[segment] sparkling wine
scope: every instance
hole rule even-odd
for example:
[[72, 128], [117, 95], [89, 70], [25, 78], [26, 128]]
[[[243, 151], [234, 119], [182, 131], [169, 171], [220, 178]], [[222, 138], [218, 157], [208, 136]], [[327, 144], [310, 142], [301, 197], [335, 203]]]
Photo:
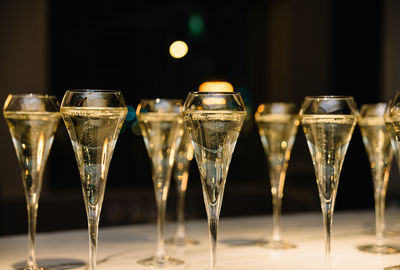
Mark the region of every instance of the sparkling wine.
[[398, 247], [386, 244], [384, 240], [384, 232], [385, 224], [384, 220], [385, 206], [385, 199], [391, 164], [393, 157], [393, 151], [391, 143], [391, 130], [387, 129], [383, 112], [384, 104], [380, 102], [380, 104], [362, 106], [360, 114], [359, 125], [361, 131], [364, 144], [368, 155], [374, 187], [375, 213], [375, 218], [376, 243], [371, 245], [365, 245], [357, 247], [362, 251], [363, 251], [375, 254], [394, 254], [399, 252]]
[[103, 199], [105, 184], [107, 177], [109, 166], [117, 139], [124, 120], [128, 110], [124, 107], [62, 107], [61, 112], [71, 139], [77, 161], [81, 179], [84, 198], [87, 204], [92, 207], [101, 205]]
[[390, 117], [392, 121], [394, 131], [397, 141], [400, 141], [400, 112], [397, 111], [390, 113]]
[[246, 114], [244, 111], [186, 111], [184, 114], [184, 120], [191, 138], [194, 148], [194, 150], [200, 173], [202, 179], [204, 198], [206, 205], [220, 206], [216, 209], [219, 211], [224, 189], [225, 181], [234, 148]]
[[396, 134], [394, 130], [394, 126], [393, 123], [388, 115], [385, 115], [384, 121], [385, 121], [386, 128], [388, 131], [390, 135], [392, 148], [397, 161], [398, 167], [400, 170], [400, 159], [399, 146], [400, 142], [397, 139]]
[[356, 121], [356, 115], [302, 115], [302, 124], [310, 151], [317, 176], [317, 180], [321, 202], [327, 203], [333, 206], [336, 195], [337, 187], [342, 165], [351, 137]]
[[148, 113], [143, 113], [138, 115], [138, 119], [148, 154], [152, 162], [153, 174], [152, 174], [154, 183], [158, 188], [164, 192], [167, 192], [169, 187], [171, 170], [174, 162], [175, 153], [176, 149], [179, 145], [181, 136], [178, 135], [183, 132], [183, 123], [181, 113], [166, 113], [150, 112]]
[[48, 155], [50, 150], [60, 117], [59, 112], [42, 112], [20, 111], [4, 111], [4, 116], [7, 122], [12, 138], [13, 143], [16, 151], [22, 173], [23, 183], [28, 201], [32, 199], [37, 201], [41, 188], [41, 180]]
[[[288, 160], [290, 159], [290, 153], [292, 148], [299, 123], [298, 115], [286, 114], [271, 114], [267, 115], [262, 115], [255, 118], [259, 133], [269, 164], [271, 168], [270, 173], [279, 175], [271, 175], [271, 180], [279, 180], [281, 171], [286, 169]], [[281, 183], [282, 187], [285, 183]]]
[[[367, 151], [371, 169], [374, 174], [384, 173], [386, 169], [390, 164], [392, 160], [392, 155], [393, 151], [391, 147], [391, 138], [390, 133], [387, 129], [383, 117], [367, 117], [360, 119], [359, 124], [363, 139], [364, 144]], [[382, 186], [383, 183], [378, 183], [374, 182], [375, 188]], [[384, 179], [378, 175], [375, 177], [375, 180], [380, 179]]]
[[174, 173], [174, 179], [176, 180], [177, 190], [186, 191], [188, 179], [188, 175], [190, 164], [190, 162], [193, 158], [193, 147], [191, 141], [187, 132], [183, 132], [181, 140], [180, 145], [175, 156]]

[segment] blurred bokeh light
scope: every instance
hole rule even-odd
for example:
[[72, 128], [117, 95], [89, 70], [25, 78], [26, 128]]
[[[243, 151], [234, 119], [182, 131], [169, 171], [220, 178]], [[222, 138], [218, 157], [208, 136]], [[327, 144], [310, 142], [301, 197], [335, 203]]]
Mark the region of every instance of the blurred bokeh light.
[[175, 41], [170, 45], [169, 50], [170, 53], [173, 58], [180, 58], [184, 57], [187, 53], [188, 52], [188, 48], [187, 44], [183, 41]]

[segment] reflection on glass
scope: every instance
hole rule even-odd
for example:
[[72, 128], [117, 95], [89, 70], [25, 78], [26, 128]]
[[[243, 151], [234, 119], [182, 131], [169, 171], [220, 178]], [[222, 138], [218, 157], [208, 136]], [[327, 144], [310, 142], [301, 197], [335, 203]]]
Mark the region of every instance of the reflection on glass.
[[37, 215], [38, 205], [45, 166], [49, 152], [53, 142], [55, 132], [60, 118], [59, 109], [59, 104], [54, 96], [30, 94], [22, 95], [15, 95], [9, 94], [4, 105], [3, 113], [8, 125], [9, 129], [19, 162], [27, 205], [28, 219], [28, 228], [29, 248], [27, 264], [23, 269], [31, 270], [46, 269], [37, 265], [34, 246], [35, 242]]
[[317, 96], [315, 97], [306, 97], [302, 105], [300, 113], [301, 122], [306, 138], [310, 153], [312, 158], [315, 171], [322, 211], [325, 237], [325, 270], [331, 270], [331, 239], [332, 221], [335, 201], [340, 174], [345, 155], [357, 120], [358, 114], [355, 101], [352, 97], [338, 96]]
[[384, 243], [384, 231], [385, 225], [384, 221], [385, 201], [387, 187], [393, 154], [390, 131], [386, 127], [384, 117], [384, 112], [386, 107], [386, 103], [380, 103], [376, 104], [369, 104], [361, 106], [359, 124], [364, 143], [369, 159], [374, 188], [376, 227], [376, 243], [371, 245], [364, 245], [359, 247], [360, 250], [372, 253], [385, 254], [390, 254], [399, 253], [400, 251], [397, 247], [390, 245]]
[[142, 100], [137, 109], [137, 115], [139, 124], [141, 129], [148, 155], [151, 161], [152, 169], [152, 175], [157, 207], [157, 250], [154, 256], [138, 261], [139, 264], [152, 267], [167, 267], [182, 264], [183, 261], [171, 257], [165, 254], [164, 239], [164, 231], [166, 204], [171, 175], [172, 168], [174, 161], [176, 149], [178, 148], [182, 134], [183, 125], [182, 114], [182, 100], [156, 99], [150, 100]]
[[267, 241], [263, 240], [260, 244], [268, 248], [277, 249], [286, 249], [295, 248], [295, 245], [281, 239], [281, 229], [280, 222], [283, 193], [285, 178], [292, 147], [294, 143], [295, 137], [299, 123], [298, 110], [295, 104], [289, 103], [266, 103], [259, 106], [255, 115], [255, 120], [257, 124], [259, 133], [265, 153], [267, 157], [270, 179], [272, 199], [273, 209], [273, 230], [271, 240]]
[[202, 83], [201, 83], [198, 89], [199, 92], [233, 92], [234, 90], [234, 89], [231, 83], [223, 81], [207, 81]]
[[211, 246], [210, 257], [210, 270], [216, 270], [216, 264], [217, 260], [216, 253], [218, 224], [225, 184], [232, 155], [241, 129], [246, 115], [246, 109], [242, 99], [240, 93], [225, 93], [193, 92], [187, 96], [184, 107], [184, 121], [191, 138], [202, 183], [203, 195], [207, 213]]
[[99, 219], [104, 196], [105, 188], [109, 167], [113, 153], [122, 125], [127, 113], [127, 109], [123, 98], [121, 92], [109, 90], [68, 90], [65, 94], [61, 106], [61, 113], [73, 146], [81, 180], [82, 190], [88, 220], [89, 242], [89, 270], [95, 270], [96, 264], [97, 246]]
[[173, 176], [175, 180], [176, 187], [177, 193], [177, 229], [174, 237], [173, 237], [165, 241], [168, 242], [166, 243], [178, 246], [187, 246], [199, 244], [199, 241], [186, 236], [185, 225], [185, 193], [186, 193], [189, 175], [189, 171], [190, 163], [193, 158], [193, 147], [186, 129], [182, 129], [183, 135], [179, 147], [176, 152], [173, 172]]

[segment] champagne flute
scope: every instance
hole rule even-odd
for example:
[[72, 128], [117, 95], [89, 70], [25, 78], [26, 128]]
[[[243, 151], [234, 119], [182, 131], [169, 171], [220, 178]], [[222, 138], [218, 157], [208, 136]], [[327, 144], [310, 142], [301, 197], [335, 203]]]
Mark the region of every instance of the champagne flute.
[[181, 265], [183, 261], [171, 257], [165, 254], [164, 239], [164, 231], [166, 204], [169, 186], [170, 185], [171, 173], [176, 151], [179, 146], [180, 140], [183, 132], [182, 107], [182, 100], [162, 99], [158, 99], [142, 100], [137, 109], [137, 116], [152, 167], [152, 175], [157, 207], [157, 250], [155, 255], [145, 259], [137, 261], [139, 264], [152, 267], [167, 267], [175, 265]]
[[166, 243], [173, 245], [180, 246], [186, 246], [195, 245], [199, 244], [199, 241], [186, 236], [185, 227], [185, 219], [184, 215], [185, 205], [185, 192], [186, 194], [188, 180], [190, 163], [193, 158], [193, 147], [186, 129], [183, 129], [182, 132], [183, 133], [180, 144], [176, 152], [173, 173], [173, 177], [175, 181], [177, 193], [177, 227], [176, 231], [175, 236], [167, 240], [166, 239]]
[[[400, 142], [397, 140], [396, 135], [394, 131], [393, 125], [389, 115], [390, 103], [392, 102], [391, 100], [386, 103], [384, 115], [384, 119], [386, 127], [390, 135], [390, 139], [392, 148], [397, 164], [398, 169], [400, 172], [400, 159], [399, 146]], [[384, 223], [384, 236], [391, 237], [396, 237], [400, 235], [397, 231], [389, 230], [386, 227]]]
[[358, 121], [366, 150], [368, 155], [374, 187], [375, 210], [376, 228], [376, 243], [371, 245], [364, 245], [359, 247], [360, 250], [371, 253], [384, 254], [394, 254], [400, 252], [399, 248], [395, 246], [384, 244], [384, 231], [385, 225], [384, 221], [385, 201], [387, 187], [393, 155], [390, 130], [386, 128], [384, 116], [386, 105], [385, 103], [378, 103], [376, 104], [366, 104], [361, 107], [359, 121]]
[[273, 211], [273, 228], [271, 240], [267, 241], [263, 240], [259, 242], [264, 247], [275, 249], [290, 249], [297, 246], [281, 239], [281, 228], [280, 224], [281, 210], [285, 177], [292, 148], [299, 123], [298, 110], [295, 104], [291, 103], [264, 103], [259, 106], [255, 115], [255, 120], [257, 124], [259, 133], [267, 159], [269, 167], [270, 181], [272, 197]]
[[127, 109], [122, 95], [120, 91], [108, 90], [67, 90], [61, 103], [61, 113], [65, 124], [69, 134], [76, 158], [81, 180], [83, 196], [88, 220], [89, 242], [89, 269], [94, 270], [96, 266], [98, 231], [100, 214], [104, 196], [105, 188], [109, 167], [120, 130], [127, 113]]
[[[385, 119], [387, 126], [387, 127], [392, 133], [392, 139], [394, 133], [395, 140], [392, 141], [392, 146], [394, 150], [395, 155], [397, 159], [398, 165], [400, 165], [400, 161], [399, 157], [400, 155], [399, 150], [400, 150], [399, 146], [400, 142], [400, 90], [398, 90], [391, 101], [388, 102], [387, 107], [385, 114]], [[392, 266], [384, 268], [386, 270], [400, 270], [400, 265], [395, 265], [397, 266]]]
[[357, 121], [358, 113], [355, 101], [352, 97], [344, 96], [314, 96], [310, 97], [306, 97], [302, 105], [300, 112], [301, 121], [315, 170], [322, 210], [323, 218], [325, 241], [325, 270], [331, 270], [330, 256], [331, 254], [331, 240], [332, 222], [334, 207], [340, 174], [345, 155], [355, 126]]
[[220, 212], [227, 175], [232, 155], [241, 129], [246, 115], [246, 109], [240, 93], [192, 92], [187, 95], [184, 107], [184, 121], [191, 138], [200, 175], [202, 184], [203, 194], [208, 220], [209, 232], [209, 236], [211, 244], [210, 257], [210, 270], [216, 270], [216, 261], [217, 234]]
[[34, 246], [36, 230], [38, 205], [46, 162], [53, 142], [54, 137], [60, 117], [59, 108], [59, 104], [55, 96], [32, 94], [17, 95], [9, 94], [4, 105], [3, 113], [8, 125], [9, 129], [19, 162], [27, 205], [29, 249], [27, 264], [23, 269], [30, 270], [43, 270], [47, 268], [37, 266]]

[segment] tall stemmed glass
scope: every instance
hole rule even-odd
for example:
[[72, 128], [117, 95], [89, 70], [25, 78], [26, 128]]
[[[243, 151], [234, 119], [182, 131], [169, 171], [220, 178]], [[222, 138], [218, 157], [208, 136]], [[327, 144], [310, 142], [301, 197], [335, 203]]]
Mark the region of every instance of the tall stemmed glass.
[[306, 97], [302, 105], [300, 113], [301, 121], [314, 166], [321, 204], [323, 219], [325, 239], [325, 270], [330, 270], [331, 266], [330, 259], [332, 222], [334, 207], [340, 174], [345, 155], [355, 126], [357, 121], [358, 113], [355, 101], [352, 97], [344, 96], [315, 96], [313, 97]]
[[[395, 95], [393, 99], [388, 103], [386, 112], [385, 113], [385, 120], [387, 124], [388, 129], [394, 132], [395, 137], [396, 141], [397, 142], [393, 141], [392, 145], [394, 149], [395, 155], [397, 159], [399, 165], [400, 165], [399, 155], [400, 156], [399, 150], [400, 150], [399, 146], [400, 142], [400, 90], [398, 90]], [[400, 270], [400, 265], [395, 265], [397, 266], [393, 266], [385, 268], [385, 270]]]
[[37, 265], [34, 247], [36, 230], [38, 205], [46, 162], [53, 142], [54, 136], [60, 117], [58, 100], [53, 96], [33, 94], [17, 95], [10, 94], [7, 98], [3, 109], [3, 113], [8, 125], [9, 129], [19, 162], [27, 205], [29, 249], [27, 264], [23, 269], [30, 270], [43, 270], [44, 268]]
[[359, 249], [370, 253], [389, 254], [399, 253], [400, 251], [397, 247], [390, 245], [384, 244], [384, 231], [385, 225], [384, 221], [385, 203], [386, 192], [393, 156], [393, 152], [391, 144], [391, 139], [390, 130], [387, 129], [385, 124], [384, 115], [386, 104], [384, 103], [378, 103], [376, 104], [366, 104], [361, 107], [359, 121], [358, 121], [364, 143], [369, 159], [374, 188], [375, 209], [376, 227], [376, 243], [371, 245], [364, 245], [359, 247]]
[[286, 172], [292, 148], [299, 123], [299, 119], [297, 106], [292, 103], [264, 103], [259, 106], [255, 115], [255, 120], [257, 124], [259, 133], [267, 159], [269, 167], [270, 181], [272, 197], [273, 211], [273, 228], [271, 240], [269, 241], [261, 240], [260, 244], [268, 248], [277, 249], [288, 249], [295, 248], [295, 245], [281, 239], [281, 228], [280, 223], [282, 199]]
[[[386, 127], [390, 135], [390, 139], [394, 155], [397, 162], [397, 167], [400, 172], [400, 151], [399, 153], [400, 145], [399, 147], [400, 142], [397, 140], [393, 125], [391, 120], [389, 116], [390, 105], [392, 101], [393, 100], [391, 100], [386, 103], [384, 115], [384, 119]], [[400, 234], [396, 231], [388, 230], [384, 223], [384, 236], [392, 237], [396, 237]]]
[[240, 93], [193, 92], [187, 96], [184, 107], [184, 121], [191, 138], [194, 147], [195, 157], [199, 168], [202, 185], [204, 200], [208, 217], [209, 235], [211, 244], [210, 259], [210, 269], [215, 270], [217, 259], [216, 255], [218, 223], [226, 179], [232, 155], [241, 129], [246, 115], [246, 109], [242, 99]]
[[127, 110], [124, 99], [120, 91], [108, 90], [68, 90], [65, 94], [61, 106], [61, 113], [72, 143], [76, 158], [81, 180], [83, 196], [85, 204], [88, 222], [89, 240], [89, 270], [95, 270], [96, 264], [97, 246], [99, 219], [104, 196], [105, 188], [109, 167], [113, 153], [122, 125], [127, 113]]
[[165, 241], [166, 243], [178, 246], [186, 246], [195, 245], [199, 244], [199, 241], [186, 236], [185, 227], [185, 194], [187, 189], [187, 185], [189, 176], [189, 171], [190, 163], [193, 158], [193, 147], [186, 129], [183, 129], [182, 132], [183, 133], [180, 144], [176, 151], [174, 167], [173, 172], [173, 177], [175, 181], [177, 193], [177, 227], [175, 235], [171, 238]]
[[166, 203], [171, 176], [172, 167], [174, 162], [176, 149], [178, 148], [183, 131], [182, 108], [182, 100], [159, 99], [141, 100], [137, 110], [137, 116], [152, 167], [152, 175], [157, 207], [157, 250], [155, 256], [138, 261], [139, 264], [154, 267], [165, 267], [182, 264], [183, 261], [171, 257], [165, 254], [164, 239], [164, 227], [165, 221]]

